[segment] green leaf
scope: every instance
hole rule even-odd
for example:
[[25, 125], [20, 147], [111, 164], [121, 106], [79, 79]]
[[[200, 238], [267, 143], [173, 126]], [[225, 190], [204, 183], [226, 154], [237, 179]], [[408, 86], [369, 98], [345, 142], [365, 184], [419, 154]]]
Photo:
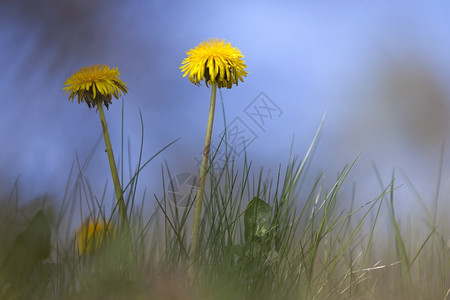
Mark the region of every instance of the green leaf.
[[34, 216], [24, 231], [18, 235], [12, 247], [9, 251], [6, 257], [0, 265], [0, 273], [7, 274], [7, 278], [11, 281], [16, 283], [26, 281], [33, 268], [45, 260], [50, 255], [51, 249], [50, 241], [51, 237], [50, 223], [47, 217], [41, 209]]
[[232, 245], [230, 249], [231, 249], [232, 253], [239, 256], [240, 257], [244, 257], [245, 253], [245, 244], [241, 243], [241, 244]]
[[250, 242], [257, 237], [262, 237], [267, 234], [270, 228], [272, 212], [272, 208], [263, 200], [255, 196], [249, 203], [246, 208], [244, 215], [245, 234], [245, 238], [246, 242]]

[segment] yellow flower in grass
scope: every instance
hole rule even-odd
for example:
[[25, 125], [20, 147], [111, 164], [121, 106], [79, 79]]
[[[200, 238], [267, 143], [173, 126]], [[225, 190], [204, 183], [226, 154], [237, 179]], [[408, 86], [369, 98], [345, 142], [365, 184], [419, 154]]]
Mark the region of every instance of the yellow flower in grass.
[[116, 228], [110, 223], [106, 223], [102, 220], [89, 220], [84, 222], [76, 232], [77, 246], [78, 251], [80, 255], [86, 255], [95, 253], [103, 247], [107, 243], [116, 237]]
[[104, 104], [108, 108], [113, 95], [117, 100], [122, 93], [127, 94], [128, 85], [118, 78], [120, 74], [117, 67], [112, 69], [106, 65], [92, 65], [94, 66], [85, 67], [74, 73], [71, 77], [67, 79], [64, 85], [65, 94], [70, 93], [69, 97], [69, 101], [73, 101], [76, 96], [78, 97], [78, 103], [86, 102], [89, 108], [93, 107], [97, 107], [101, 124], [102, 132], [104, 137], [107, 154], [119, 210], [123, 226], [128, 229], [128, 218], [122, 190], [116, 166], [112, 147], [103, 107]]
[[120, 74], [117, 67], [112, 69], [106, 65], [94, 65], [92, 66], [82, 68], [67, 79], [64, 85], [65, 94], [70, 93], [69, 100], [74, 101], [72, 100], [78, 95], [78, 103], [85, 101], [90, 108], [97, 105], [98, 101], [102, 101], [107, 108], [112, 103], [111, 100], [113, 95], [116, 99], [123, 94], [122, 92], [127, 93], [128, 85], [118, 78]]
[[245, 62], [242, 60], [243, 56], [239, 49], [233, 47], [224, 40], [218, 39], [204, 41], [195, 48], [185, 52], [189, 56], [184, 59], [180, 68], [183, 73], [183, 78], [189, 74], [189, 80], [198, 86], [203, 79], [206, 85], [216, 83], [219, 88], [224, 87], [231, 88], [233, 84], [238, 85], [239, 80], [243, 83], [243, 78], [247, 75]]
[[189, 275], [194, 282], [197, 275], [197, 264], [201, 213], [205, 183], [209, 155], [214, 118], [217, 87], [221, 88], [224, 87], [231, 88], [235, 83], [237, 86], [239, 81], [243, 82], [243, 77], [247, 77], [246, 66], [242, 54], [239, 49], [232, 47], [231, 44], [221, 39], [204, 41], [195, 48], [186, 52], [187, 56], [182, 62], [180, 68], [183, 73], [183, 78], [189, 74], [189, 80], [194, 84], [199, 85], [201, 81], [205, 80], [206, 86], [211, 85], [210, 109], [209, 110], [207, 127], [199, 178], [199, 187], [195, 199], [195, 203], [190, 250], [190, 260]]

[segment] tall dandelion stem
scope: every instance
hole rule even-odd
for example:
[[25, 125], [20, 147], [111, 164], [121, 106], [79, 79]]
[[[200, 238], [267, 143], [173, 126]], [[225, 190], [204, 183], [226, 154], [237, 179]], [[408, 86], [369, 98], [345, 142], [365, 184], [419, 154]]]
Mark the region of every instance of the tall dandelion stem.
[[207, 127], [204, 146], [203, 153], [202, 161], [200, 170], [199, 185], [199, 189], [197, 190], [195, 207], [194, 214], [192, 237], [190, 251], [190, 272], [191, 278], [195, 277], [197, 272], [197, 266], [198, 251], [199, 237], [201, 214], [204, 190], [205, 183], [206, 179], [207, 167], [210, 149], [211, 138], [214, 118], [215, 109], [216, 93], [217, 86], [215, 82], [211, 84], [211, 93], [210, 106]]
[[73, 101], [77, 97], [78, 103], [85, 102], [89, 108], [97, 107], [99, 114], [108, 157], [120, 214], [125, 231], [129, 233], [129, 226], [126, 209], [123, 197], [123, 192], [120, 183], [115, 162], [104, 112], [103, 105], [107, 108], [112, 104], [112, 97], [118, 99], [123, 93], [126, 94], [129, 86], [119, 78], [120, 74], [117, 67], [111, 68], [107, 65], [93, 65], [82, 68], [66, 80], [64, 86], [65, 94], [69, 93], [69, 101]]
[[199, 189], [197, 190], [193, 224], [193, 228], [190, 249], [190, 253], [189, 275], [191, 280], [195, 280], [198, 275], [199, 246], [200, 238], [200, 225], [203, 196], [206, 177], [214, 115], [217, 88], [226, 88], [230, 89], [235, 84], [237, 86], [239, 81], [243, 81], [243, 77], [247, 77], [246, 66], [242, 58], [244, 57], [239, 49], [232, 47], [231, 44], [221, 39], [216, 39], [204, 41], [194, 48], [186, 52], [187, 56], [182, 62], [180, 68], [183, 73], [183, 78], [187, 76], [192, 83], [199, 85], [204, 80], [206, 86], [211, 85], [211, 97], [209, 114], [199, 180]]
[[106, 121], [102, 104], [101, 99], [97, 104], [97, 106], [100, 118], [102, 129], [103, 134], [110, 167], [111, 172], [116, 196], [119, 209], [119, 213], [121, 217], [122, 222], [126, 229], [129, 227], [128, 220], [126, 209], [123, 196], [123, 192], [121, 187], [119, 178], [116, 166], [113, 152], [110, 139]]

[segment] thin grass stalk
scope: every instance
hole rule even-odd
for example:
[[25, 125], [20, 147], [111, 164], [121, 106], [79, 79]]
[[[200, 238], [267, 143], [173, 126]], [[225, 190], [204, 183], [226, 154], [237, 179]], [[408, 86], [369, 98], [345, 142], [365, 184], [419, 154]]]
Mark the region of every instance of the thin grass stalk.
[[390, 215], [392, 224], [394, 228], [395, 241], [396, 251], [397, 249], [397, 254], [401, 259], [403, 263], [401, 264], [404, 268], [403, 272], [406, 277], [406, 281], [410, 292], [413, 293], [413, 286], [412, 282], [409, 257], [407, 253], [404, 241], [402, 237], [398, 223], [395, 215], [394, 202], [394, 189], [395, 173], [393, 172], [391, 181], [390, 202], [389, 200], [390, 208]]

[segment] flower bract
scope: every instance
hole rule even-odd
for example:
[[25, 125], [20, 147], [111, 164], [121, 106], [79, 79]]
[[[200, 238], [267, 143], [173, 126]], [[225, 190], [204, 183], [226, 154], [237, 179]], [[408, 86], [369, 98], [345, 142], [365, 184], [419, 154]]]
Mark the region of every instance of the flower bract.
[[108, 105], [112, 103], [111, 100], [113, 95], [116, 99], [124, 93], [127, 93], [128, 85], [118, 78], [120, 74], [117, 67], [112, 69], [106, 65], [94, 65], [82, 68], [67, 79], [64, 85], [65, 94], [69, 93], [69, 100], [72, 101], [77, 95], [78, 99], [78, 103], [86, 102], [89, 107], [95, 107], [100, 100], [108, 109]]
[[189, 80], [198, 86], [203, 79], [206, 85], [216, 83], [219, 88], [224, 87], [231, 88], [233, 84], [238, 85], [239, 80], [243, 83], [243, 77], [246, 77], [247, 73], [245, 70], [246, 66], [242, 54], [239, 49], [235, 48], [224, 40], [218, 39], [204, 41], [196, 47], [186, 52], [188, 56], [184, 59], [180, 68], [183, 73], [183, 78], [189, 74]]
[[95, 221], [93, 220], [86, 220], [80, 227], [76, 232], [77, 246], [79, 254], [82, 255], [92, 254], [96, 252], [102, 248], [104, 244], [114, 238], [116, 234], [116, 230], [114, 226], [110, 223], [106, 223], [102, 220]]

